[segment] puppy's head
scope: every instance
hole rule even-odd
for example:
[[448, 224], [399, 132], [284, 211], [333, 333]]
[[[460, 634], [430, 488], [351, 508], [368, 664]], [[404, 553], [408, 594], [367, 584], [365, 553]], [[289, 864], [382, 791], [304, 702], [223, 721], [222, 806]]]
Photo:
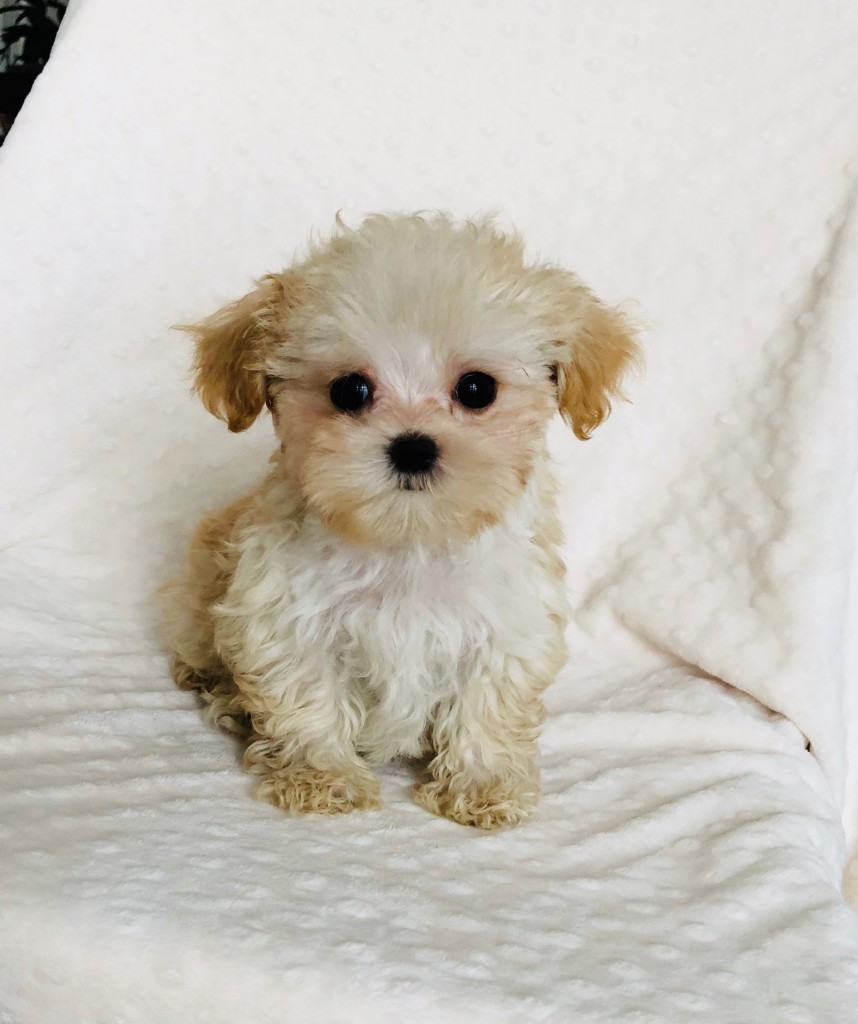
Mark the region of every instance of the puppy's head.
[[607, 414], [638, 348], [621, 314], [601, 304], [575, 275], [554, 267], [526, 264], [520, 239], [500, 233], [489, 221], [457, 224], [445, 216], [369, 217], [358, 230], [343, 229], [299, 265], [262, 279], [255, 290], [191, 329], [197, 338], [195, 386], [207, 408], [236, 431], [247, 428], [267, 404], [282, 446], [281, 467], [311, 509], [332, 529], [353, 542], [392, 547], [408, 542], [440, 544], [466, 539], [503, 519], [520, 496], [543, 450], [546, 427], [558, 407], [578, 437], [586, 439]]

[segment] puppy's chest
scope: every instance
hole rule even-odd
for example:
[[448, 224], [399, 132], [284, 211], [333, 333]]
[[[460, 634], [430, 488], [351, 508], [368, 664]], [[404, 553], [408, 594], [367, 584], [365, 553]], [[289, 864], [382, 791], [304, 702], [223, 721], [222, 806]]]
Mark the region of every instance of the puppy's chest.
[[328, 638], [329, 652], [352, 680], [359, 681], [375, 692], [388, 688], [392, 682], [409, 680], [412, 685], [441, 692], [450, 689], [472, 658], [487, 643], [495, 625], [495, 610], [491, 596], [497, 589], [496, 575], [470, 563], [458, 566], [447, 557], [395, 557], [333, 551], [316, 572], [303, 574], [303, 591], [295, 594], [297, 606], [316, 621], [316, 635]]

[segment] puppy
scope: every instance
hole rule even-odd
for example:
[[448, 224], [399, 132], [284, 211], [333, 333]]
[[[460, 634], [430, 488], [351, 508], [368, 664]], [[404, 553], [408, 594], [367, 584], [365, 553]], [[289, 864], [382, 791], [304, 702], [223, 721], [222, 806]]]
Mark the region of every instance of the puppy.
[[257, 796], [289, 811], [341, 812], [379, 806], [379, 785], [370, 767], [397, 757], [430, 757], [427, 779], [415, 788], [422, 805], [457, 822], [488, 829], [520, 822], [538, 798], [537, 735], [544, 714], [541, 696], [565, 660], [566, 599], [554, 489], [546, 451], [546, 429], [557, 408], [582, 440], [604, 419], [638, 348], [623, 315], [599, 302], [577, 277], [563, 269], [526, 263], [520, 239], [499, 232], [489, 220], [458, 224], [445, 215], [371, 216], [356, 231], [339, 224], [334, 236], [293, 267], [264, 277], [254, 290], [190, 329], [196, 339], [195, 388], [206, 407], [233, 431], [244, 431], [268, 406], [279, 443], [269, 475], [256, 490], [203, 520], [194, 534], [186, 571], [165, 589], [165, 620], [179, 685], [200, 689], [216, 722], [245, 741], [245, 766], [258, 777]]

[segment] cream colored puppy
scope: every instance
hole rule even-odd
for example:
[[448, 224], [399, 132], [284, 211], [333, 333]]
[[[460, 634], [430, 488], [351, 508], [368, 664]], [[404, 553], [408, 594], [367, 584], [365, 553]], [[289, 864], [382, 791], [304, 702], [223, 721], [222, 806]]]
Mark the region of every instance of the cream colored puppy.
[[257, 796], [291, 811], [341, 812], [380, 804], [372, 766], [396, 757], [431, 756], [428, 779], [415, 788], [421, 804], [460, 823], [487, 828], [517, 823], [532, 809], [538, 794], [537, 737], [543, 714], [541, 694], [564, 662], [565, 593], [553, 483], [546, 452], [546, 428], [558, 408], [582, 439], [601, 422], [638, 347], [620, 313], [600, 303], [575, 275], [559, 268], [525, 263], [522, 243], [485, 221], [459, 224], [445, 216], [370, 216], [357, 231], [343, 227], [299, 264], [261, 279], [255, 290], [191, 329], [196, 337], [196, 388], [207, 408], [237, 432], [248, 427], [267, 404], [280, 445], [268, 476], [255, 491], [205, 519], [195, 533], [185, 574], [165, 588], [166, 627], [175, 656], [177, 682], [200, 690], [217, 722], [246, 740], [245, 764], [259, 779]]

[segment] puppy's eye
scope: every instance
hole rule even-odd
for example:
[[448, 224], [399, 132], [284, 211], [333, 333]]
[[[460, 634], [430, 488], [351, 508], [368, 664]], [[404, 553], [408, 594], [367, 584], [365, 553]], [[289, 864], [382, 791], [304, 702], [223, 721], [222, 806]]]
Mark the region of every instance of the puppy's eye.
[[372, 396], [372, 387], [369, 381], [362, 375], [358, 373], [353, 373], [335, 379], [330, 386], [330, 397], [334, 406], [345, 412], [357, 412], [369, 402]]
[[454, 391], [454, 396], [459, 403], [469, 409], [484, 409], [494, 402], [497, 392], [497, 382], [490, 375], [480, 372], [472, 372], [463, 375], [456, 384]]

